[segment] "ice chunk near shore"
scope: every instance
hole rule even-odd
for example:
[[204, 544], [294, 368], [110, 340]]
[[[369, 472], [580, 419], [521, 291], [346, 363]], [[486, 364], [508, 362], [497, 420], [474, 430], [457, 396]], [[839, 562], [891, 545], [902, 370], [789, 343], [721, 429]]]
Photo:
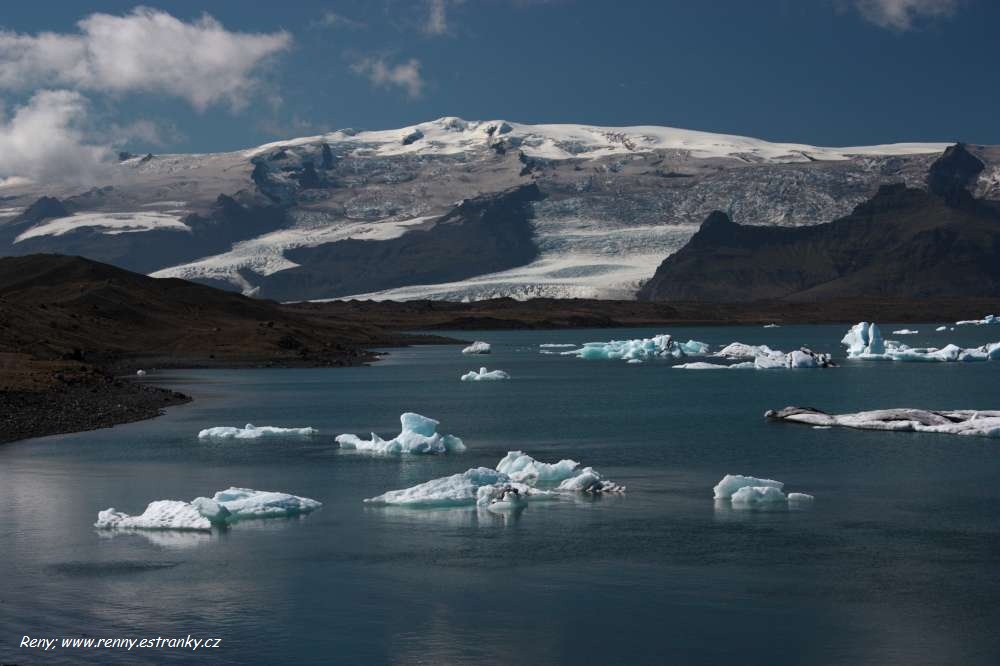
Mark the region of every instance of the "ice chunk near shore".
[[914, 335], [920, 332], [917, 330], [913, 330], [904, 328], [904, 329], [897, 330], [893, 331], [893, 335]]
[[415, 413], [407, 412], [400, 415], [401, 433], [387, 442], [372, 432], [370, 440], [364, 440], [353, 434], [341, 434], [334, 439], [342, 449], [350, 449], [378, 454], [399, 454], [403, 453], [426, 454], [441, 454], [464, 451], [466, 447], [459, 437], [452, 435], [442, 435], [437, 432], [439, 421]]
[[681, 358], [687, 356], [699, 356], [708, 354], [708, 343], [692, 340], [685, 342], [675, 341], [670, 334], [663, 334], [650, 338], [623, 340], [613, 340], [606, 342], [587, 342], [581, 348], [562, 353], [566, 355], [574, 355], [585, 360], [649, 360], [657, 358]]
[[271, 426], [257, 427], [248, 423], [244, 428], [230, 427], [214, 427], [201, 430], [198, 435], [198, 439], [257, 439], [267, 437], [311, 437], [319, 432], [314, 428], [309, 427], [297, 428], [287, 428]]
[[781, 326], [779, 325], [774, 323], [770, 323], [763, 326], [763, 328], [767, 329], [774, 328], [778, 328]]
[[153, 530], [210, 530], [213, 524], [191, 503], [173, 500], [159, 500], [150, 503], [142, 514], [133, 516], [110, 508], [99, 512], [97, 522], [93, 525], [100, 529], [117, 529], [130, 530], [134, 529]]
[[1000, 316], [994, 315], [986, 315], [982, 320], [965, 320], [957, 321], [955, 325], [1000, 325]]
[[506, 372], [501, 370], [488, 371], [486, 367], [481, 367], [478, 373], [475, 371], [471, 371], [461, 376], [461, 381], [482, 381], [503, 380], [510, 379], [510, 375]]
[[1000, 411], [981, 411], [971, 410], [937, 411], [906, 408], [875, 410], [835, 415], [811, 408], [787, 407], [780, 410], [769, 410], [764, 414], [767, 420], [801, 423], [816, 426], [839, 426], [857, 429], [905, 432], [924, 432], [1000, 438]]
[[491, 354], [491, 344], [481, 341], [476, 341], [462, 350], [462, 354]]

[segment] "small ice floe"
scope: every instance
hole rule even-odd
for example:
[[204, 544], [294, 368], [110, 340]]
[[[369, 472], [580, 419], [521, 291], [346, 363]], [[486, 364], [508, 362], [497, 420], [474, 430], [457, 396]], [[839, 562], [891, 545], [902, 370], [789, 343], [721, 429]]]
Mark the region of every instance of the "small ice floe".
[[491, 344], [481, 341], [476, 341], [462, 350], [462, 354], [491, 354]]
[[247, 423], [244, 428], [230, 427], [226, 426], [214, 427], [201, 430], [198, 435], [198, 439], [217, 439], [221, 440], [238, 439], [256, 439], [270, 437], [311, 437], [319, 432], [313, 427], [293, 428], [287, 428], [272, 426], [266, 426], [258, 427]]
[[710, 348], [707, 343], [691, 340], [684, 342], [675, 341], [670, 334], [662, 334], [651, 338], [624, 340], [614, 340], [606, 342], [588, 342], [578, 349], [562, 352], [563, 355], [569, 355], [588, 360], [610, 360], [641, 361], [662, 358], [673, 358], [677, 359], [689, 356], [705, 356]]
[[407, 412], [400, 415], [401, 431], [395, 438], [385, 441], [373, 432], [370, 440], [364, 440], [353, 434], [341, 434], [334, 439], [342, 449], [350, 449], [378, 454], [400, 454], [404, 453], [425, 454], [441, 454], [464, 451], [466, 447], [460, 438], [453, 435], [442, 435], [436, 432], [440, 421], [414, 413]]
[[733, 342], [716, 352], [713, 356], [736, 360], [740, 360], [747, 359], [752, 360], [759, 356], [769, 356], [780, 352], [773, 350], [766, 345], [750, 345], [739, 342]]
[[904, 329], [897, 330], [893, 331], [893, 335], [915, 335], [920, 332], [917, 330], [913, 330], [904, 328]]
[[943, 325], [938, 327], [934, 330], [937, 332], [942, 332], [948, 330], [948, 327]]
[[150, 503], [142, 514], [133, 516], [110, 508], [99, 512], [97, 522], [93, 525], [100, 529], [143, 530], [209, 530], [214, 526], [230, 525], [241, 520], [295, 516], [311, 512], [322, 505], [318, 501], [285, 493], [232, 487], [227, 490], [218, 492], [212, 498], [200, 497], [188, 502], [173, 500], [159, 500]]
[[136, 376], [141, 377], [145, 377], [147, 374], [146, 370], [140, 369], [136, 371]]
[[577, 344], [571, 343], [543, 343], [538, 346], [543, 349], [571, 348], [579, 347]]
[[847, 354], [849, 358], [868, 360], [886, 360], [908, 362], [943, 362], [1000, 360], [1000, 342], [988, 343], [980, 347], [963, 349], [953, 344], [949, 344], [941, 348], [931, 347], [910, 347], [897, 341], [883, 339], [876, 323], [861, 322], [849, 330], [841, 342], [848, 347]]
[[542, 463], [519, 451], [511, 451], [499, 462], [496, 469], [480, 467], [470, 469], [463, 473], [431, 480], [406, 489], [393, 490], [365, 500], [366, 503], [420, 508], [474, 506], [486, 508], [497, 499], [505, 496], [512, 489], [517, 491], [517, 498], [525, 502], [556, 499], [563, 493], [585, 493], [596, 494], [625, 492], [625, 487], [607, 480], [591, 467], [581, 467], [576, 461], [565, 459], [555, 463]]
[[767, 329], [774, 328], [778, 328], [781, 326], [779, 325], [774, 323], [770, 323], [763, 326], [763, 328]]
[[813, 496], [802, 493], [791, 493], [787, 495], [783, 492], [784, 482], [748, 476], [727, 474], [713, 489], [715, 500], [730, 501], [734, 507], [781, 503], [800, 503], [812, 501]]
[[1000, 316], [994, 315], [986, 315], [983, 319], [977, 320], [965, 320], [957, 321], [955, 325], [1000, 325]]
[[773, 349], [765, 345], [750, 345], [739, 342], [733, 342], [717, 352], [712, 356], [729, 360], [747, 360], [734, 365], [712, 364], [686, 364], [682, 366], [674, 366], [686, 369], [714, 369], [719, 368], [742, 369], [819, 368], [835, 367], [831, 355], [814, 352], [804, 347], [798, 350], [787, 353]]
[[868, 430], [938, 433], [1000, 438], [1000, 411], [979, 411], [971, 410], [937, 411], [906, 408], [876, 410], [843, 414], [830, 414], [811, 408], [788, 407], [778, 410], [769, 410], [764, 414], [767, 420], [801, 423], [814, 426], [831, 427], [836, 426]]
[[510, 379], [510, 374], [502, 370], [488, 371], [486, 367], [481, 367], [479, 371], [471, 371], [461, 376], [461, 381], [484, 381], [503, 380]]

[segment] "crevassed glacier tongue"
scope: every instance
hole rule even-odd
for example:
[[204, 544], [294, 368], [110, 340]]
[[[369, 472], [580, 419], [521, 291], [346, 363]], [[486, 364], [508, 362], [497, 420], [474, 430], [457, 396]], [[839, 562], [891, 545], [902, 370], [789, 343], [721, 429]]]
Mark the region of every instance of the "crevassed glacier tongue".
[[353, 434], [341, 434], [334, 439], [342, 449], [351, 449], [376, 454], [399, 454], [404, 453], [427, 454], [440, 454], [465, 451], [466, 447], [461, 439], [453, 435], [441, 435], [436, 431], [440, 423], [436, 420], [411, 412], [400, 415], [401, 433], [387, 442], [372, 432], [370, 440], [364, 440]]

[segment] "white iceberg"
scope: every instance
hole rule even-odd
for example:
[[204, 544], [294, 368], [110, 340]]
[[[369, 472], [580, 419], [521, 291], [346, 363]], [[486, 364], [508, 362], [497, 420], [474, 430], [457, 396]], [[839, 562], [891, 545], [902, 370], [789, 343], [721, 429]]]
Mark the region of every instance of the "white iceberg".
[[729, 359], [747, 359], [752, 360], [759, 356], [768, 356], [781, 352], [777, 352], [766, 345], [750, 345], [739, 342], [733, 342], [712, 355]]
[[143, 514], [133, 516], [110, 508], [99, 512], [97, 521], [94, 526], [101, 529], [141, 530], [210, 530], [213, 525], [225, 525], [247, 519], [282, 517], [294, 516], [310, 512], [320, 507], [321, 503], [313, 499], [277, 492], [232, 487], [227, 490], [217, 492], [213, 498], [199, 497], [190, 502], [174, 500], [159, 500], [150, 503]]
[[949, 344], [941, 348], [931, 347], [911, 347], [894, 340], [882, 340], [878, 327], [875, 323], [861, 322], [850, 329], [841, 342], [848, 347], [848, 358], [867, 360], [886, 360], [908, 362], [943, 362], [1000, 360], [1000, 342], [989, 343], [977, 348], [963, 349], [953, 344]]
[[145, 377], [147, 374], [146, 370], [140, 369], [136, 371], [136, 376], [141, 377]]
[[462, 350], [462, 354], [491, 354], [491, 344], [481, 341], [476, 341]]
[[777, 328], [781, 326], [779, 325], [774, 323], [770, 323], [763, 326], [764, 329]]
[[965, 320], [957, 321], [955, 325], [1000, 325], [1000, 316], [994, 315], [986, 315], [982, 320]]
[[920, 332], [917, 330], [913, 330], [904, 328], [904, 329], [897, 330], [893, 331], [893, 335], [915, 335]]
[[767, 355], [759, 355], [754, 358], [754, 368], [759, 369], [805, 368], [825, 368], [834, 366], [830, 355], [812, 352], [807, 347], [787, 353], [777, 351]]
[[[557, 498], [560, 492], [615, 493], [625, 492], [625, 487], [604, 479], [597, 471], [590, 467], [581, 468], [577, 462], [567, 459], [554, 463], [542, 463], [519, 451], [511, 451], [499, 462], [496, 470], [482, 467], [469, 469], [465, 472], [431, 480], [406, 489], [390, 491], [363, 501], [373, 504], [405, 506], [422, 508], [469, 506], [473, 505], [486, 506], [510, 489], [516, 489], [520, 498], [526, 501]], [[549, 488], [558, 483], [554, 491], [536, 487], [539, 483]]]
[[843, 414], [830, 414], [811, 408], [787, 407], [780, 410], [770, 410], [764, 414], [768, 420], [794, 422], [817, 426], [839, 426], [857, 429], [905, 432], [922, 432], [1000, 438], [1000, 411], [957, 410], [953, 411], [936, 411], [906, 408], [875, 410]]
[[579, 346], [573, 343], [544, 343], [539, 345], [539, 347], [544, 349], [567, 348], [574, 348]]
[[742, 488], [747, 487], [772, 487], [781, 490], [784, 486], [783, 482], [773, 480], [741, 475], [733, 475], [727, 474], [713, 489], [715, 499], [731, 499], [734, 494]]
[[311, 437], [319, 432], [314, 428], [309, 427], [297, 428], [287, 428], [271, 426], [257, 427], [248, 423], [244, 428], [230, 427], [214, 427], [201, 430], [198, 434], [198, 439], [256, 439], [268, 437]]
[[502, 472], [515, 481], [534, 485], [539, 482], [560, 482], [576, 474], [580, 463], [570, 459], [563, 459], [556, 463], [543, 463], [520, 451], [510, 451], [496, 466], [497, 471]]
[[722, 501], [729, 500], [734, 507], [762, 505], [774, 505], [778, 503], [794, 503], [799, 505], [813, 501], [813, 496], [802, 493], [790, 493], [786, 495], [783, 491], [784, 483], [779, 481], [748, 476], [727, 474], [713, 489], [715, 499]]
[[481, 367], [478, 373], [475, 371], [471, 371], [461, 376], [461, 381], [489, 381], [510, 379], [510, 374], [502, 370], [488, 371], [486, 367]]
[[943, 325], [936, 328], [935, 331], [940, 332], [948, 330], [948, 327]]
[[404, 453], [425, 454], [441, 454], [464, 451], [466, 447], [460, 438], [453, 435], [442, 435], [437, 432], [439, 421], [414, 413], [407, 412], [400, 415], [401, 433], [387, 442], [372, 432], [370, 440], [364, 440], [353, 434], [341, 434], [334, 439], [342, 449], [356, 450], [379, 454], [400, 454]]
[[213, 524], [197, 510], [191, 503], [173, 500], [158, 500], [150, 503], [142, 514], [133, 516], [110, 508], [99, 512], [97, 521], [94, 526], [101, 529], [126, 529], [163, 530], [210, 530]]
[[689, 363], [677, 364], [671, 367], [675, 369], [696, 370], [705, 370], [730, 369], [729, 365], [704, 362], [691, 362]]
[[573, 355], [585, 360], [612, 360], [641, 361], [659, 358], [682, 358], [686, 356], [702, 356], [708, 353], [709, 347], [707, 343], [691, 340], [684, 342], [675, 341], [670, 334], [663, 334], [650, 338], [623, 340], [614, 340], [606, 342], [588, 342], [578, 349], [562, 352], [563, 355]]

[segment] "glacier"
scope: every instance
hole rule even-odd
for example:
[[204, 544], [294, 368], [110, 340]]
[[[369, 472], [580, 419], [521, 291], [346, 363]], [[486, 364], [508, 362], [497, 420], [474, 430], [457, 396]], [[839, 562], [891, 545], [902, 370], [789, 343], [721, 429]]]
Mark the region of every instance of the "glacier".
[[462, 354], [491, 354], [491, 344], [481, 341], [476, 341], [462, 350]]
[[201, 430], [198, 434], [198, 439], [214, 439], [218, 440], [241, 439], [257, 439], [269, 437], [311, 437], [319, 432], [313, 427], [289, 428], [270, 426], [258, 427], [248, 423], [244, 428], [231, 427], [225, 426], [213, 427]]
[[466, 451], [466, 446], [459, 437], [452, 435], [442, 435], [437, 432], [440, 421], [411, 412], [407, 412], [400, 415], [401, 433], [387, 442], [372, 432], [370, 440], [364, 440], [353, 434], [341, 434], [334, 439], [342, 449], [354, 450], [381, 455], [410, 453], [415, 454], [442, 454]]
[[941, 348], [931, 347], [910, 347], [895, 340], [883, 340], [877, 324], [865, 322], [860, 322], [851, 328], [841, 341], [847, 348], [847, 356], [851, 359], [874, 360], [885, 360], [909, 362], [967, 362], [1000, 360], [1000, 342], [987, 343], [979, 347], [963, 349], [953, 344], [948, 344]]
[[919, 432], [1000, 438], [1000, 411], [972, 410], [937, 411], [909, 408], [884, 409], [842, 414], [830, 414], [811, 408], [787, 407], [780, 410], [768, 410], [765, 414], [766, 420], [799, 423], [815, 426], [829, 427], [836, 426], [858, 429], [900, 432]]
[[288, 517], [309, 513], [322, 505], [318, 501], [281, 492], [261, 491], [245, 488], [230, 487], [226, 490], [217, 492], [212, 498], [200, 497], [188, 502], [173, 500], [159, 500], [151, 502], [142, 514], [132, 515], [110, 508], [99, 512], [97, 522], [93, 525], [99, 529], [138, 530], [186, 530], [209, 531], [214, 526], [223, 526], [249, 519]]
[[488, 371], [486, 367], [481, 367], [478, 372], [472, 371], [466, 373], [461, 376], [461, 381], [489, 381], [510, 379], [510, 375], [506, 371], [500, 370]]

